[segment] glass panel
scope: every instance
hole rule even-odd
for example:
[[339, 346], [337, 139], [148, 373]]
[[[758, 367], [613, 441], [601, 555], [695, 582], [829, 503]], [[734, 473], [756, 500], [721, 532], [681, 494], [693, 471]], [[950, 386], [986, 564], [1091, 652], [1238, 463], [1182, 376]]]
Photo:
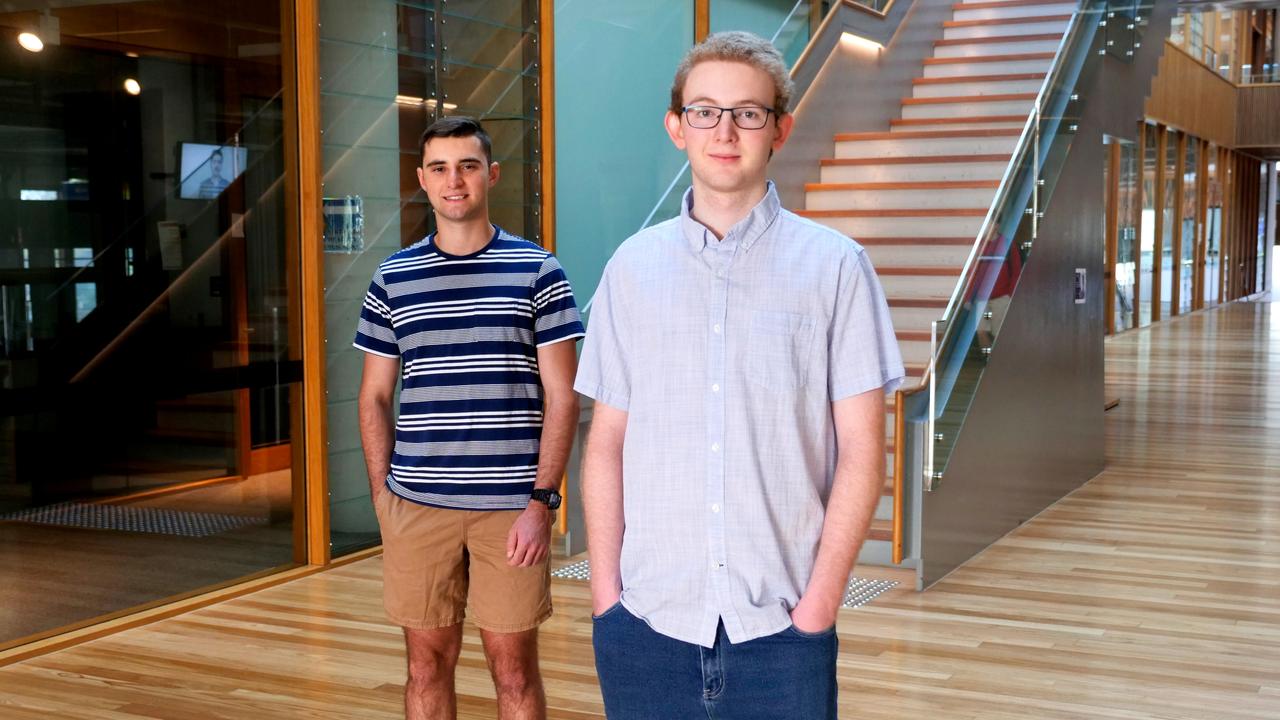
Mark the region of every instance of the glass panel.
[[930, 394], [934, 401], [935, 426], [924, 433], [908, 433], [904, 438], [909, 445], [914, 437], [929, 438], [932, 457], [925, 453], [925, 472], [943, 476], [963, 422], [979, 384], [989, 355], [997, 345], [1006, 310], [1036, 236], [1037, 211], [1049, 204], [1079, 123], [1081, 99], [1074, 89], [1080, 77], [1089, 75], [1102, 61], [1097, 58], [1105, 40], [1097, 27], [1104, 3], [1085, 1], [1086, 12], [1076, 13], [1065, 40], [1063, 54], [1051, 72], [1038, 123], [1030, 130], [1039, 137], [1021, 136], [1010, 168], [994, 199], [991, 223], [985, 224], [978, 238], [980, 250], [974, 265], [967, 267], [961, 293], [950, 301], [939, 330], [941, 334], [931, 393], [914, 394], [907, 400], [906, 423], [928, 422]]
[[1267, 163], [1255, 163], [1256, 172], [1254, 181], [1257, 200], [1256, 237], [1256, 243], [1253, 259], [1253, 281], [1252, 292], [1258, 292], [1264, 289], [1266, 246], [1266, 204], [1268, 199], [1267, 194]]
[[1116, 280], [1115, 325], [1117, 332], [1133, 327], [1134, 299], [1134, 279], [1137, 226], [1140, 210], [1137, 205], [1138, 184], [1140, 180], [1138, 163], [1139, 149], [1135, 143], [1120, 141], [1120, 168], [1117, 193], [1118, 211]]
[[[673, 69], [693, 41], [693, 3], [655, 3], [648, 0], [614, 0], [610, 2], [572, 2], [556, 7], [556, 70], [557, 254], [589, 319], [589, 302], [605, 264], [618, 245], [648, 222], [671, 218], [670, 207], [654, 208], [684, 164], [684, 155], [672, 145], [660, 121], [668, 103]], [[602, 106], [610, 108], [609, 123], [600, 123], [596, 109]], [[618, 68], [627, 68], [626, 83], [617, 83]], [[680, 185], [672, 191], [678, 208]]]
[[1213, 144], [1209, 144], [1206, 168], [1206, 209], [1204, 218], [1205, 230], [1205, 260], [1203, 290], [1205, 306], [1217, 305], [1220, 287], [1223, 206], [1223, 189], [1219, 164], [1220, 159], [1218, 147]]
[[797, 60], [809, 40], [810, 4], [808, 0], [728, 0], [712, 0], [710, 7], [710, 31], [745, 30], [771, 40], [782, 53], [789, 67]]
[[1172, 21], [1170, 41], [1230, 81], [1243, 84], [1280, 82], [1280, 58], [1276, 53], [1276, 9], [1205, 11], [1189, 7]]
[[1164, 128], [1165, 136], [1162, 179], [1163, 189], [1163, 221], [1161, 233], [1160, 263], [1159, 314], [1160, 319], [1168, 319], [1171, 315], [1174, 283], [1178, 282], [1177, 269], [1174, 258], [1175, 236], [1179, 226], [1179, 211], [1176, 192], [1177, 188], [1179, 158], [1178, 131]]
[[380, 542], [359, 436], [356, 401], [365, 353], [350, 346], [363, 298], [378, 264], [401, 248], [418, 241], [434, 230], [433, 214], [414, 174], [420, 160], [419, 136], [432, 121], [444, 115], [478, 116], [491, 136], [494, 160], [501, 164], [501, 180], [489, 196], [491, 220], [508, 231], [538, 242], [541, 238], [539, 213], [538, 52], [538, 4], [532, 0], [417, 0], [321, 0], [320, 13], [321, 110], [324, 208], [334, 236], [325, 238], [325, 296], [329, 434], [330, 544], [336, 557]]
[[46, 34], [43, 51], [31, 52], [12, 42], [0, 43], [0, 98], [7, 115], [0, 128], [5, 180], [0, 195], [0, 526], [1, 646], [294, 563], [292, 436], [292, 398], [300, 390], [301, 364], [290, 348], [298, 303], [286, 243], [284, 106], [279, 3], [149, 1], [141, 2], [27, 2], [27, 12], [0, 12], [0, 35], [9, 38], [21, 30]]
[[1139, 296], [1138, 306], [1139, 326], [1146, 326], [1152, 322], [1152, 303], [1154, 284], [1154, 257], [1156, 217], [1155, 213], [1159, 126], [1147, 124], [1143, 133], [1145, 148], [1143, 159], [1142, 181], [1143, 185], [1141, 226]]
[[1179, 215], [1179, 224], [1182, 240], [1178, 280], [1180, 284], [1179, 305], [1179, 312], [1187, 312], [1192, 309], [1194, 295], [1193, 280], [1196, 269], [1194, 265], [1196, 256], [1197, 233], [1198, 181], [1199, 139], [1188, 136], [1185, 142], [1185, 160], [1183, 166], [1182, 204]]

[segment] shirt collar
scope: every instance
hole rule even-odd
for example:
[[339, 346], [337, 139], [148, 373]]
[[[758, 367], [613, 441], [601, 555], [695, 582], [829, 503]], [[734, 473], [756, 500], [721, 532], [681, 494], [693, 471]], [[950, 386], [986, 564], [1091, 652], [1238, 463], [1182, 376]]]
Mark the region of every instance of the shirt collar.
[[[749, 214], [732, 227], [721, 242], [739, 242], [743, 250], [749, 250], [752, 245], [762, 237], [780, 213], [781, 206], [774, 183], [767, 180], [767, 189], [765, 195]], [[693, 189], [691, 186], [685, 193], [681, 203], [680, 227], [692, 250], [696, 252], [701, 251], [709, 242], [716, 242], [714, 234], [704, 225], [692, 217], [691, 212], [693, 205]]]

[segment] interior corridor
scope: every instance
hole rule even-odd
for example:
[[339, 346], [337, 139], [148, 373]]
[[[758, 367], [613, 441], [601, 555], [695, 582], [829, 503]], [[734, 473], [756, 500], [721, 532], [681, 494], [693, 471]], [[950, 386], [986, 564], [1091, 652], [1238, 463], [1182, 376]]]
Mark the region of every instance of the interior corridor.
[[[1280, 717], [1280, 442], [1280, 309], [1270, 302], [1237, 302], [1119, 335], [1107, 342], [1108, 395], [1121, 401], [1107, 416], [1108, 470], [924, 593], [895, 588], [861, 609], [842, 611], [839, 622], [842, 716], [853, 718], [1036, 719], [1082, 718], [1255, 719]], [[379, 558], [373, 557], [183, 615], [0, 669], [0, 716], [7, 718], [399, 718], [404, 672], [400, 632], [382, 619]], [[542, 632], [542, 665], [553, 719], [574, 720], [604, 717], [593, 671], [586, 583], [555, 580], [556, 613]], [[494, 718], [493, 693], [474, 628], [468, 628], [459, 672], [460, 718]]]

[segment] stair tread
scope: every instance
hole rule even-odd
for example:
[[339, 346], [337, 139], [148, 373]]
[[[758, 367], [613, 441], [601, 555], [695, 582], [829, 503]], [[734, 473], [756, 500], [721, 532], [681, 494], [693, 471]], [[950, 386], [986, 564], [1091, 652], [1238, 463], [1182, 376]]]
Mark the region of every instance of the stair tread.
[[851, 239], [864, 246], [922, 245], [971, 245], [975, 242], [975, 238], [967, 236], [939, 237], [931, 237], [899, 236], [895, 237], [881, 236], [871, 237], [852, 237]]
[[948, 300], [939, 298], [919, 298], [897, 297], [887, 297], [887, 303], [890, 308], [897, 307], [932, 308], [944, 308], [948, 305]]
[[927, 341], [931, 340], [931, 333], [927, 331], [895, 331], [895, 336], [898, 340], [919, 341]]
[[1069, 4], [1063, 0], [995, 0], [987, 2], [957, 3], [952, 5], [953, 10], [999, 9], [1004, 8], [1031, 6], [1037, 5]]
[[860, 190], [932, 190], [955, 189], [997, 189], [1000, 181], [994, 180], [980, 180], [978, 181], [926, 181], [904, 182], [872, 182], [850, 183], [807, 183], [805, 187], [806, 191], [837, 191]]
[[998, 82], [1043, 79], [1048, 73], [1014, 73], [979, 75], [942, 77], [929, 78], [923, 77], [913, 79], [913, 85], [937, 85], [984, 82]]
[[885, 266], [875, 268], [877, 275], [896, 276], [922, 275], [927, 276], [948, 276], [953, 275], [957, 276], [962, 272], [963, 268], [959, 266]]
[[910, 156], [891, 158], [825, 158], [820, 161], [822, 166], [845, 166], [868, 165], [902, 164], [941, 163], [974, 163], [1007, 162], [1012, 158], [1011, 154], [983, 154], [939, 156]]
[[943, 23], [943, 28], [959, 28], [1026, 24], [1070, 21], [1072, 14], [1055, 14], [1053, 15], [1025, 16], [1002, 18], [963, 20], [950, 20]]
[[891, 542], [893, 539], [893, 524], [892, 520], [873, 520], [867, 534], [867, 539]]
[[1061, 40], [1062, 33], [1047, 33], [1045, 34], [1009, 35], [974, 38], [941, 39], [934, 41], [934, 47], [972, 44], [994, 44], [1014, 42], [1030, 42], [1054, 40]]
[[1035, 60], [1052, 60], [1056, 56], [1052, 51], [1042, 53], [1022, 53], [965, 57], [927, 58], [923, 61], [925, 65], [937, 65], [992, 62], [1011, 62]]
[[926, 98], [902, 98], [902, 104], [909, 105], [943, 104], [958, 103], [987, 102], [997, 102], [1019, 100], [1035, 100], [1037, 93], [1012, 93], [1008, 94], [976, 95], [932, 97]]
[[797, 211], [799, 215], [806, 217], [983, 217], [988, 213], [988, 208], [894, 208], [869, 210], [847, 209], [808, 210]]
[[918, 130], [900, 131], [839, 133], [835, 135], [835, 142], [848, 142], [882, 140], [915, 139], [952, 139], [990, 137], [1018, 137], [1021, 133], [1021, 128], [987, 128], [985, 129], [938, 130]]
[[964, 123], [969, 124], [981, 123], [1012, 122], [1026, 122], [1028, 115], [989, 115], [985, 116], [935, 118], [899, 118], [890, 120], [891, 127], [899, 125], [916, 126], [923, 126]]

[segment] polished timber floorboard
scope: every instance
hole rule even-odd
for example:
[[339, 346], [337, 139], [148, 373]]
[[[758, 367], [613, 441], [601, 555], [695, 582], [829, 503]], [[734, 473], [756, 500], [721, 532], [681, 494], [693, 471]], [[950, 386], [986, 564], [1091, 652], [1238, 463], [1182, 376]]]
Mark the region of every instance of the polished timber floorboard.
[[[1107, 416], [1108, 470], [923, 594], [897, 589], [863, 608], [841, 612], [839, 675], [843, 718], [961, 719], [1153, 718], [1206, 720], [1280, 718], [1280, 315], [1274, 305], [1239, 303], [1118, 336], [1108, 342], [1108, 395], [1122, 400]], [[372, 558], [0, 670], [0, 718], [397, 718], [403, 681], [402, 638], [381, 616], [379, 558]], [[572, 720], [603, 717], [592, 665], [586, 585], [570, 581], [555, 582], [556, 614], [542, 632], [543, 667], [553, 718]], [[492, 692], [475, 632], [468, 628], [458, 681], [462, 718], [494, 718]]]

